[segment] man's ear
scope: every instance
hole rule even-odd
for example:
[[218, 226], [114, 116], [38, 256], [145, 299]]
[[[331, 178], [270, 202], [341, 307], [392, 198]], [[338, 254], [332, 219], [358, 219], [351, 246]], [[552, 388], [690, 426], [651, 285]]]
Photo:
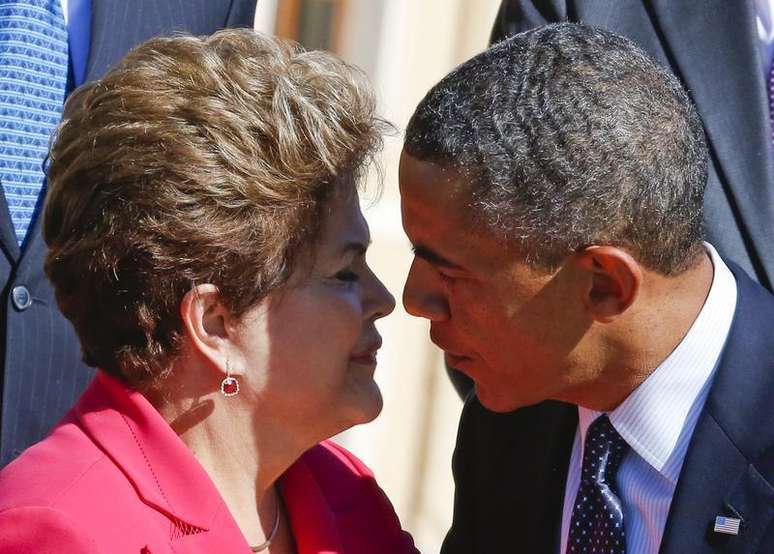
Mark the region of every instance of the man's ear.
[[594, 320], [603, 323], [611, 322], [617, 317], [627, 311], [636, 299], [643, 281], [643, 274], [641, 266], [630, 254], [619, 248], [612, 246], [589, 246], [576, 254], [576, 261], [579, 265], [589, 275], [589, 283], [584, 300], [587, 308]]
[[[180, 305], [180, 314], [183, 325], [183, 329], [189, 341], [190, 346], [198, 353], [210, 361], [213, 366], [225, 374], [227, 370], [226, 365], [232, 355], [233, 345], [233, 318], [228, 309], [222, 304], [219, 289], [213, 284], [201, 284], [194, 287], [185, 294]], [[233, 359], [228, 369], [231, 374], [235, 374]]]

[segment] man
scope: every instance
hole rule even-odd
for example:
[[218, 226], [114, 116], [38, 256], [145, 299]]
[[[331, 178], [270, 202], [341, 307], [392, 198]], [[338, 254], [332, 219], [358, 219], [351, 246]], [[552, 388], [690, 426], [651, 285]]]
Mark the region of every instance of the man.
[[53, 293], [43, 272], [45, 245], [40, 235], [41, 222], [37, 215], [45, 195], [45, 180], [40, 167], [46, 154], [48, 137], [59, 117], [63, 97], [75, 86], [100, 77], [110, 65], [122, 58], [132, 47], [151, 37], [178, 31], [207, 35], [225, 26], [252, 26], [256, 0], [191, 0], [183, 3], [158, 0], [16, 0], [0, 5], [0, 153], [0, 276], [3, 286], [3, 363], [0, 378], [0, 468], [43, 435], [70, 407], [94, 373], [81, 362], [80, 347], [71, 326], [58, 311]]
[[[705, 202], [705, 219], [708, 239], [725, 258], [735, 261], [754, 279], [770, 290], [774, 290], [774, 243], [770, 240], [774, 221], [774, 157], [770, 106], [771, 90], [774, 85], [774, 17], [772, 0], [704, 0], [670, 0], [647, 2], [643, 0], [618, 0], [612, 3], [593, 0], [503, 0], [492, 30], [492, 42], [544, 24], [566, 20], [598, 26], [632, 39], [659, 62], [673, 71], [687, 87], [708, 132], [710, 156]], [[463, 399], [472, 385], [464, 375], [449, 369], [450, 378]]]
[[580, 25], [560, 24], [517, 35], [466, 62], [439, 82], [420, 103], [407, 128], [400, 170], [403, 224], [416, 252], [403, 295], [408, 312], [431, 320], [430, 338], [445, 351], [447, 363], [471, 377], [476, 388], [464, 407], [453, 465], [456, 485], [454, 520], [442, 550], [443, 554], [519, 552], [661, 553], [774, 552], [774, 408], [770, 407], [774, 386], [774, 298], [734, 264], [726, 264], [711, 245], [703, 242], [702, 215], [708, 155], [700, 119], [678, 81], [626, 38]]

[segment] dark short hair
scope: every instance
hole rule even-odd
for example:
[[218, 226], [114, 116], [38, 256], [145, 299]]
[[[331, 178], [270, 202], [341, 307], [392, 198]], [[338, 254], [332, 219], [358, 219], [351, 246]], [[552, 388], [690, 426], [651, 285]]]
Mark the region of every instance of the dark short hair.
[[690, 99], [676, 78], [625, 37], [584, 25], [564, 23], [539, 28], [502, 41], [458, 67], [435, 86], [420, 103], [407, 126], [404, 149], [412, 157], [458, 171], [470, 184], [471, 225], [480, 225], [520, 248], [530, 266], [554, 270], [568, 254], [590, 244], [608, 244], [628, 248], [644, 266], [668, 275], [681, 273], [696, 261], [703, 237], [703, 195], [706, 182], [707, 150], [702, 123]]
[[73, 324], [80, 339], [85, 361], [139, 386], [152, 384], [165, 375], [181, 344], [182, 328], [179, 308], [183, 295], [200, 282], [216, 284], [226, 305], [237, 317], [287, 281], [303, 252], [311, 252], [334, 191], [353, 191], [359, 176], [381, 144], [385, 122], [376, 115], [374, 95], [362, 71], [325, 52], [303, 50], [299, 45], [246, 30], [225, 30], [208, 37], [183, 36], [154, 39], [139, 46], [103, 78], [76, 90], [67, 102], [52, 152], [43, 236], [50, 250], [45, 265], [62, 312]]

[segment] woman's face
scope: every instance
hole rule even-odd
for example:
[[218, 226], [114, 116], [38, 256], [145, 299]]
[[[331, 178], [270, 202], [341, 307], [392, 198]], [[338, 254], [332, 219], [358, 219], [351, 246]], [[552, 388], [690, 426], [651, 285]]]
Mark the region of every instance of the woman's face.
[[373, 378], [376, 365], [376, 353], [382, 342], [374, 322], [394, 310], [394, 299], [368, 267], [364, 256], [370, 240], [368, 227], [359, 207], [357, 195], [347, 198], [335, 198], [332, 203], [310, 266], [297, 270], [284, 290], [270, 296], [242, 318], [237, 337], [245, 372], [241, 394], [255, 395], [251, 400], [262, 415], [295, 427], [296, 432], [311, 433], [315, 441], [326, 438], [356, 424], [370, 421], [378, 415], [382, 406], [381, 394]]

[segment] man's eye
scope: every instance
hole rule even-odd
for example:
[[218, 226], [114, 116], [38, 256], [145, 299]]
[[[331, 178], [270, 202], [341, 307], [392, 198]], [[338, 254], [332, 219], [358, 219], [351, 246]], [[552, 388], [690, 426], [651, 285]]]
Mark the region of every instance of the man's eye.
[[448, 283], [453, 282], [455, 278], [443, 272], [439, 271], [438, 274], [440, 278], [443, 282]]
[[343, 270], [336, 273], [335, 278], [338, 280], [346, 282], [354, 282], [359, 280], [359, 276], [354, 272], [350, 270]]

